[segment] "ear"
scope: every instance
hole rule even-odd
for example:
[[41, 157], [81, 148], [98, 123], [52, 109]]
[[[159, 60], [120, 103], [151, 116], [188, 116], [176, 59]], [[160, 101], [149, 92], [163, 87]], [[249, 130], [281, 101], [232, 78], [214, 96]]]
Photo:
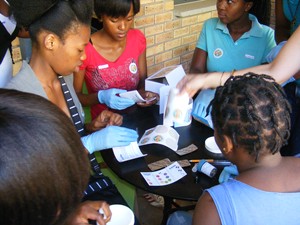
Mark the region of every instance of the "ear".
[[233, 150], [233, 146], [234, 148], [233, 144], [232, 139], [226, 135], [223, 135], [222, 151], [224, 155], [228, 155], [232, 154]]
[[246, 2], [245, 12], [249, 12], [253, 5], [253, 2]]
[[49, 33], [49, 34], [46, 35], [44, 39], [44, 43], [45, 47], [49, 50], [53, 50], [57, 45], [57, 39], [54, 34]]

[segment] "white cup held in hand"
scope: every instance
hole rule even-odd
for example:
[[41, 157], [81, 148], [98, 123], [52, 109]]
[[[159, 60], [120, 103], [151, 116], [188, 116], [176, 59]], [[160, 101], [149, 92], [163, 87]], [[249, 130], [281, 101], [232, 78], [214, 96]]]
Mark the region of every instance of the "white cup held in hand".
[[164, 125], [171, 126], [173, 125], [173, 123], [180, 125], [181, 124], [186, 125], [190, 124], [191, 120], [191, 113], [193, 101], [189, 97], [187, 93], [182, 93], [184, 94], [179, 95], [179, 90], [175, 88], [170, 89], [170, 90], [167, 103], [164, 116]]
[[[126, 206], [118, 204], [114, 204], [116, 205], [111, 205], [109, 206], [112, 214], [111, 220], [105, 224], [109, 225], [134, 225], [135, 219], [134, 215], [131, 209]], [[102, 208], [101, 210], [100, 208], [99, 212], [103, 214]], [[99, 225], [98, 222], [97, 225]]]

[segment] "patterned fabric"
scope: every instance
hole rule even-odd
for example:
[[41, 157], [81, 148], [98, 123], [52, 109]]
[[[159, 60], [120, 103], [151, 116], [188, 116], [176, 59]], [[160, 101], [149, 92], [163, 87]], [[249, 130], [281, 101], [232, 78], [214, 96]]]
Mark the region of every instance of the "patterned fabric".
[[[86, 195], [88, 195], [106, 188], [114, 185], [113, 184], [112, 182], [108, 177], [104, 176], [98, 163], [94, 154], [89, 154], [89, 159], [93, 170], [95, 174], [93, 175], [96, 180], [90, 183], [84, 193]], [[74, 103], [71, 95], [67, 85], [63, 77], [59, 76], [58, 78], [61, 84], [62, 90], [71, 115], [72, 120], [78, 132], [81, 137], [85, 135], [85, 131], [84, 126], [79, 115], [77, 108]]]

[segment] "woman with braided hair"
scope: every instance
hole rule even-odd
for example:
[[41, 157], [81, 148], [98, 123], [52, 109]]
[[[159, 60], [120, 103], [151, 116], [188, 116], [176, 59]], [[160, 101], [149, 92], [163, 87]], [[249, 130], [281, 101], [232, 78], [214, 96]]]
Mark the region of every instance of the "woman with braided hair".
[[[177, 86], [182, 93], [186, 91], [190, 97], [197, 93], [199, 89], [215, 88], [225, 83], [223, 82], [233, 75], [239, 75], [244, 74], [250, 71], [259, 74], [266, 74], [272, 76], [278, 83], [282, 84], [297, 73], [300, 69], [300, 27], [298, 27], [296, 31], [292, 35], [276, 57], [271, 63], [236, 71], [234, 69], [230, 72], [214, 72], [203, 74], [200, 76], [196, 76], [199, 74], [190, 74], [186, 76], [179, 82]], [[292, 94], [289, 100], [292, 105], [291, 126], [291, 135], [288, 142], [289, 148], [281, 151], [282, 154], [287, 155], [295, 155], [300, 153], [300, 83], [300, 79], [299, 79], [292, 83]]]
[[212, 118], [214, 126], [214, 134], [217, 144], [226, 158], [231, 162], [236, 165], [239, 173], [235, 178], [206, 190], [198, 201], [193, 217], [193, 225], [245, 225], [249, 224], [262, 225], [268, 224], [277, 225], [287, 224], [292, 225], [299, 224], [300, 214], [296, 211], [300, 206], [300, 159], [295, 157], [282, 157], [280, 153], [281, 147], [286, 144], [289, 137], [290, 123], [290, 106], [285, 97], [284, 89], [269, 76], [249, 73], [242, 76], [230, 77], [223, 86], [218, 87], [214, 98], [211, 103], [212, 109]]
[[300, 216], [295, 210], [300, 207], [300, 159], [293, 157], [281, 157], [280, 152], [281, 147], [286, 144], [289, 137], [290, 123], [290, 106], [285, 97], [284, 90], [270, 77], [266, 75], [259, 75], [248, 73], [243, 76], [231, 77], [225, 82], [224, 86], [218, 87], [212, 103], [212, 118], [215, 130], [215, 140], [226, 158], [237, 166], [239, 173], [237, 177], [207, 190], [199, 200], [196, 207], [193, 220], [193, 225], [218, 224], [244, 224], [265, 224], [280, 225], [285, 224], [294, 225], [299, 224]]

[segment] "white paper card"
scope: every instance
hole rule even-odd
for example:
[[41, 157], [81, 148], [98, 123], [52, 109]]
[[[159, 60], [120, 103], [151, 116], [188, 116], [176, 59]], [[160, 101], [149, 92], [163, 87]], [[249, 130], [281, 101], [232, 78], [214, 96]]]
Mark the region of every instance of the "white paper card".
[[148, 102], [152, 101], [157, 98], [155, 97], [149, 99], [145, 99], [141, 96], [137, 90], [132, 90], [134, 91], [130, 91], [122, 93], [119, 94], [120, 97], [125, 98], [131, 99], [135, 102], [137, 103], [142, 102]]
[[137, 142], [131, 142], [131, 144], [127, 146], [119, 147], [113, 147], [113, 152], [118, 162], [122, 162], [138, 158], [146, 156], [148, 154], [143, 154], [140, 150], [139, 146], [138, 146]]
[[163, 186], [171, 184], [177, 181], [183, 177], [186, 176], [186, 172], [184, 170], [178, 163], [179, 162], [175, 162], [173, 163], [167, 167], [158, 171], [152, 172], [141, 172], [141, 174], [148, 184], [150, 186]]
[[179, 134], [172, 128], [167, 126], [161, 125], [156, 126], [156, 127], [146, 130], [139, 142], [139, 146], [150, 144], [160, 144], [165, 146], [168, 147], [174, 151], [178, 150], [178, 146]]

